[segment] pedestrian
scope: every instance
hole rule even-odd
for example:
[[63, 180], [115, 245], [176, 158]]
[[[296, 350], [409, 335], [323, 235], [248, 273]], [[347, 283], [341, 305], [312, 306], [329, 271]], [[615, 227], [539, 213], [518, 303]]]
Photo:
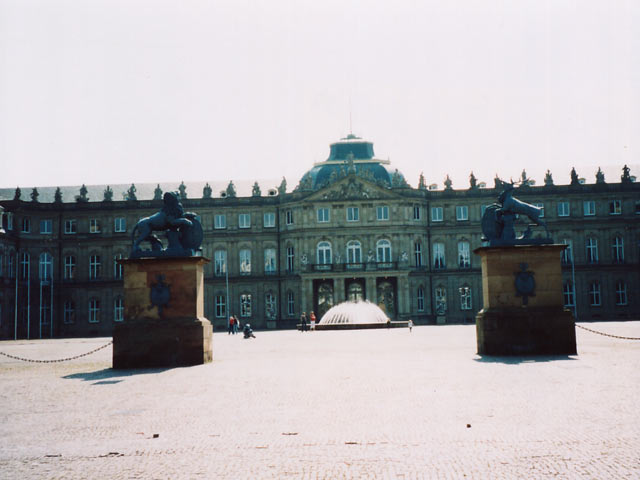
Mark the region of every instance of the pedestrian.
[[310, 314], [310, 319], [311, 329], [312, 331], [315, 330], [316, 322], [316, 317], [314, 311], [311, 311]]
[[408, 322], [408, 326], [411, 333], [412, 329], [412, 328], [414, 324], [413, 323], [412, 319], [409, 319]]
[[307, 321], [306, 312], [303, 312], [300, 318], [300, 324], [301, 332], [305, 332], [307, 329]]
[[232, 334], [233, 332], [235, 320], [233, 315], [232, 314], [229, 318], [228, 325], [228, 334]]
[[240, 322], [234, 315], [233, 334], [237, 334], [239, 330], [240, 326]]

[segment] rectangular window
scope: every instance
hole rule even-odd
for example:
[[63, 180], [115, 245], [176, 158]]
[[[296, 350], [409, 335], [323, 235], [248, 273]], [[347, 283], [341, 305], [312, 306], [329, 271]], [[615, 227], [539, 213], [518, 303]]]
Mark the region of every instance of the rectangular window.
[[123, 298], [121, 297], [116, 297], [114, 301], [114, 321], [117, 322], [122, 322], [124, 319], [124, 305]]
[[535, 206], [541, 209], [539, 217], [542, 218], [544, 218], [545, 214], [544, 207], [544, 203], [534, 203]]
[[227, 252], [224, 250], [216, 250], [214, 253], [214, 276], [225, 276], [227, 271]]
[[251, 272], [251, 250], [245, 249], [239, 251], [240, 271], [240, 275], [249, 275]]
[[119, 233], [127, 232], [126, 231], [126, 218], [124, 217], [116, 217], [114, 220], [114, 232]]
[[96, 279], [100, 277], [101, 269], [100, 255], [90, 255], [89, 276], [90, 279]]
[[97, 323], [99, 322], [100, 310], [100, 301], [97, 299], [91, 299], [89, 303], [89, 320], [87, 320], [91, 323]]
[[214, 229], [226, 229], [227, 224], [226, 223], [226, 214], [217, 214], [215, 215], [214, 216]]
[[471, 288], [467, 286], [459, 287], [460, 297], [460, 306], [461, 310], [472, 310], [472, 295]]
[[240, 297], [240, 317], [251, 317], [252, 303], [251, 294], [242, 294]]
[[64, 233], [67, 234], [76, 234], [77, 232], [77, 221], [74, 219], [66, 219], [65, 222]]
[[215, 298], [215, 314], [216, 318], [226, 318], [226, 296], [224, 295], [216, 295]]
[[266, 212], [268, 213], [264, 213], [263, 218], [264, 228], [270, 228], [275, 227], [275, 213], [273, 212]]
[[381, 205], [376, 207], [377, 216], [377, 220], [380, 221], [385, 221], [389, 220], [389, 207], [385, 205]]
[[592, 282], [589, 286], [589, 301], [591, 306], [600, 306], [601, 304], [600, 286], [599, 282]]
[[616, 283], [616, 305], [627, 305], [627, 292], [626, 283], [620, 281]]
[[276, 250], [272, 248], [264, 249], [264, 262], [265, 274], [272, 274], [276, 273]]
[[90, 221], [89, 229], [89, 233], [94, 234], [100, 233], [101, 231], [100, 223], [99, 219], [93, 218]]
[[288, 316], [294, 316], [295, 314], [295, 309], [294, 294], [292, 291], [288, 291], [287, 294], [287, 312]]
[[586, 245], [586, 249], [587, 263], [594, 264], [598, 263], [598, 250], [597, 239], [591, 237], [587, 239]]
[[471, 268], [470, 253], [470, 246], [469, 242], [463, 241], [458, 243], [458, 252], [459, 268]]
[[421, 220], [421, 206], [419, 205], [414, 205], [413, 208], [413, 219], [414, 221], [418, 221]]
[[294, 270], [294, 247], [292, 246], [287, 246], [286, 250], [287, 262], [287, 271], [289, 272], [293, 272]]
[[286, 225], [293, 225], [294, 223], [293, 211], [291, 210], [287, 210], [286, 213], [285, 218], [286, 216]]
[[468, 206], [456, 206], [456, 220], [459, 221], [467, 221], [468, 219]]
[[14, 216], [13, 212], [6, 212], [5, 215], [7, 219], [7, 230], [12, 231], [13, 229], [13, 222]]
[[442, 222], [443, 220], [443, 207], [432, 207], [431, 210], [431, 218], [432, 222]]
[[243, 229], [247, 229], [251, 227], [251, 215], [247, 213], [243, 213], [238, 215], [238, 224], [239, 228]]
[[347, 215], [346, 220], [349, 222], [355, 222], [359, 221], [359, 208], [354, 206], [350, 207], [347, 207]]
[[75, 278], [75, 274], [76, 262], [75, 256], [65, 256], [64, 263], [64, 278], [67, 279], [73, 279]]
[[123, 258], [123, 254], [117, 254], [115, 255], [114, 256], [114, 279], [122, 279], [123, 277], [123, 265], [118, 261]]
[[558, 202], [557, 207], [557, 213], [558, 217], [568, 217], [570, 214], [570, 206], [569, 202]]
[[624, 263], [624, 245], [622, 237], [615, 237], [612, 246], [612, 258], [614, 263]]
[[423, 312], [424, 310], [424, 289], [420, 286], [417, 290], [417, 311], [419, 312]]
[[29, 217], [23, 217], [22, 222], [22, 233], [30, 233], [30, 228], [31, 224], [30, 219]]
[[594, 216], [595, 214], [595, 201], [589, 200], [591, 201], [584, 201], [583, 204], [583, 208], [584, 216]]
[[563, 291], [564, 307], [571, 307], [575, 306], [575, 293], [573, 288], [573, 284], [570, 282], [565, 282], [563, 285]]
[[433, 265], [434, 269], [446, 269], [445, 262], [445, 245], [442, 243], [433, 243]]
[[320, 223], [324, 223], [329, 222], [330, 218], [330, 215], [329, 208], [324, 207], [322, 208], [318, 208], [317, 211], [317, 222]]
[[415, 242], [414, 245], [414, 254], [415, 266], [420, 268], [423, 264], [423, 262], [422, 247], [420, 242]]
[[444, 287], [435, 287], [435, 302], [436, 306], [435, 310], [437, 315], [444, 315], [447, 309], [446, 290]]
[[563, 239], [561, 243], [568, 246], [562, 251], [562, 255], [561, 260], [562, 260], [562, 264], [566, 265], [570, 265], [573, 261], [572, 246], [572, 240], [568, 239]]
[[609, 202], [609, 214], [612, 215], [620, 215], [622, 212], [622, 207], [621, 202], [620, 200], [614, 199]]
[[50, 219], [42, 219], [44, 220], [40, 220], [40, 233], [48, 235], [52, 234], [52, 220]]
[[75, 322], [75, 306], [73, 302], [68, 300], [64, 302], [63, 318], [63, 322], [66, 324], [71, 324]]

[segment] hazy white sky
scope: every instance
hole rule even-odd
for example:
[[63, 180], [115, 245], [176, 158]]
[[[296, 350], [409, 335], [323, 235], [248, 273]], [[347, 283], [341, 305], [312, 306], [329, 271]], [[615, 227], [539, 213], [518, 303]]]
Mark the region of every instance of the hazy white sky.
[[496, 172], [506, 178], [519, 176], [523, 168], [540, 183], [545, 169], [551, 169], [556, 183], [567, 183], [572, 165], [591, 183], [598, 165], [615, 165], [613, 181], [619, 181], [619, 167], [626, 162], [640, 178], [640, 2], [634, 0], [374, 1], [280, 1], [0, 0], [0, 187], [203, 180], [247, 180], [286, 177], [291, 189], [314, 163], [328, 158], [328, 144], [349, 133], [350, 111], [354, 133], [373, 141], [377, 157], [390, 159], [414, 187], [422, 170], [428, 182], [441, 184], [447, 172], [457, 188], [467, 188], [469, 172], [490, 184]]

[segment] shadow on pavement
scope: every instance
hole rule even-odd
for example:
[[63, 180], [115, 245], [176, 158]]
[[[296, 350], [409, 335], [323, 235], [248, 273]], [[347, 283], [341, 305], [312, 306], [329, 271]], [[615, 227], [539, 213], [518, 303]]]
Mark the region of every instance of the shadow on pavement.
[[502, 356], [478, 355], [474, 359], [474, 361], [482, 363], [496, 363], [511, 364], [534, 363], [573, 360], [578, 360], [574, 354], [573, 356], [567, 355], [551, 355], [547, 356], [543, 355], [537, 356]]
[[125, 379], [121, 377], [130, 377], [136, 375], [140, 375], [160, 373], [171, 369], [169, 368], [132, 369], [120, 370], [109, 368], [104, 369], [91, 372], [84, 372], [76, 373], [64, 376], [61, 378], [68, 379], [78, 379], [90, 382], [95, 381], [94, 385], [100, 385], [120, 383]]

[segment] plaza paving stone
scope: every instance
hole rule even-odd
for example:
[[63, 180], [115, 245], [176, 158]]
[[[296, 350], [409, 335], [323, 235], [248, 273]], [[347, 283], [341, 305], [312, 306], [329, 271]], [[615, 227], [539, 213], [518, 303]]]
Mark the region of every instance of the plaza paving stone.
[[[214, 363], [188, 368], [112, 371], [111, 348], [65, 363], [27, 363], [0, 356], [0, 478], [93, 479], [500, 479], [640, 479], [640, 341], [613, 339], [577, 329], [578, 356], [560, 357], [480, 357], [475, 354], [475, 326], [416, 326], [411, 334], [407, 329], [311, 332], [283, 331], [258, 332], [254, 340], [214, 333]], [[84, 353], [108, 342], [110, 338], [0, 342], [0, 352], [36, 359], [56, 359]], [[603, 322], [584, 325], [614, 335], [640, 337], [640, 322]]]

